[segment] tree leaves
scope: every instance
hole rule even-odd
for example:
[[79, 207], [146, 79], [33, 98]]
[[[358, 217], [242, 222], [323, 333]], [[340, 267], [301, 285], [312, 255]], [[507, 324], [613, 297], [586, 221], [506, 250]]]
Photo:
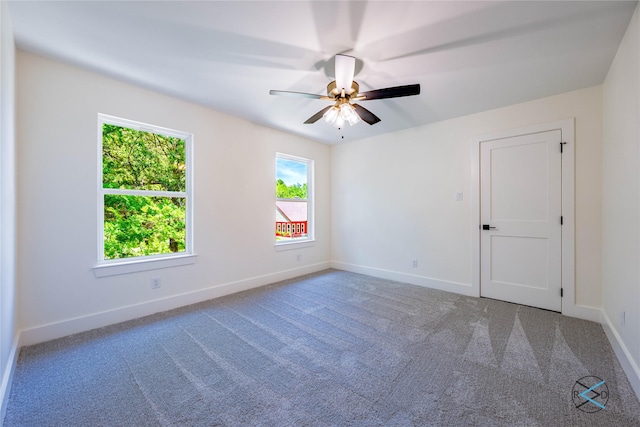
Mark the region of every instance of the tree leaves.
[[112, 259], [177, 252], [184, 252], [186, 241], [186, 198], [180, 198], [116, 195], [104, 195], [104, 251], [105, 259]]
[[276, 198], [292, 198], [307, 199], [307, 184], [301, 184], [299, 183], [288, 186], [286, 184], [281, 178], [276, 181]]
[[[104, 194], [104, 259], [113, 259], [178, 252], [184, 252], [186, 248], [186, 199], [182, 197], [158, 197], [134, 195]], [[177, 192], [186, 192], [186, 166], [185, 141], [179, 138], [170, 137], [109, 124], [103, 124], [102, 152], [103, 156], [103, 189], [146, 190]]]
[[103, 188], [110, 188], [167, 191], [186, 191], [185, 156], [185, 141], [179, 138], [165, 136], [152, 133], [109, 124], [103, 124]]

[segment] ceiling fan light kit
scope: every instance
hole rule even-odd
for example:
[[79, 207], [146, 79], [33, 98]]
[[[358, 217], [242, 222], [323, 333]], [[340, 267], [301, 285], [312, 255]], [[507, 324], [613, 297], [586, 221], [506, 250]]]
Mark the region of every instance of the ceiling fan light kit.
[[326, 111], [323, 115], [323, 117], [327, 123], [335, 125], [337, 127], [341, 126], [344, 122], [344, 120], [340, 115], [340, 111], [337, 107], [333, 106], [327, 110]]
[[323, 115], [324, 120], [328, 123], [340, 129], [346, 121], [352, 126], [361, 120], [361, 119], [356, 112], [354, 107], [347, 102], [343, 102], [340, 106], [333, 106], [326, 111]]
[[335, 72], [336, 80], [331, 82], [327, 86], [327, 96], [298, 92], [271, 90], [270, 95], [278, 95], [302, 97], [334, 101], [334, 105], [323, 109], [306, 120], [304, 124], [311, 124], [322, 118], [328, 123], [338, 128], [342, 127], [346, 121], [352, 126], [361, 120], [371, 125], [381, 121], [376, 115], [358, 104], [351, 104], [351, 101], [383, 99], [416, 95], [420, 94], [420, 85], [417, 84], [379, 89], [360, 94], [358, 82], [353, 81], [355, 69], [355, 58], [347, 55], [335, 55]]

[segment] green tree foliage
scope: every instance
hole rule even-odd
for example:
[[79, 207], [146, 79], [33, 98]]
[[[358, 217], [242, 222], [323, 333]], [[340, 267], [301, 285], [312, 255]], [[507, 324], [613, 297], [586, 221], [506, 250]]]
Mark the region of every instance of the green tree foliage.
[[108, 124], [103, 124], [103, 188], [171, 191], [186, 191], [186, 180], [185, 167], [186, 161], [184, 140], [180, 139]]
[[[182, 197], [168, 197], [108, 194], [104, 198], [104, 248], [105, 260], [184, 251], [186, 246], [186, 199]], [[185, 167], [186, 161], [184, 140], [131, 129], [113, 125], [103, 124], [103, 188], [166, 191], [186, 191], [186, 176]]]
[[113, 259], [185, 251], [186, 231], [185, 225], [186, 215], [185, 198], [155, 197], [119, 195], [105, 195], [105, 222], [104, 226], [105, 240], [104, 247], [105, 259]]
[[281, 178], [276, 181], [276, 198], [292, 198], [307, 199], [307, 183], [301, 184], [299, 183], [288, 186], [286, 184]]

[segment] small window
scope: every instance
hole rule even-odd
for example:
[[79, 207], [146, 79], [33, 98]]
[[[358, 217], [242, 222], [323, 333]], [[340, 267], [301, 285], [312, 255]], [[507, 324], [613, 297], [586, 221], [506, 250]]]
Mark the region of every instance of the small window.
[[185, 133], [108, 116], [100, 115], [99, 120], [99, 248], [99, 263], [106, 263], [114, 261], [152, 259], [193, 253], [191, 210], [191, 153], [192, 135]]
[[313, 240], [313, 207], [312, 203], [313, 185], [313, 160], [277, 153], [276, 158], [276, 214], [275, 235], [276, 245]]

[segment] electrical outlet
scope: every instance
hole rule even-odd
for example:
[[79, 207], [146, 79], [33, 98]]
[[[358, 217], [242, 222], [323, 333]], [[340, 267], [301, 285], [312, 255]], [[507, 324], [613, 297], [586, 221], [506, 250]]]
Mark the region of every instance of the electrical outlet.
[[456, 195], [456, 201], [463, 201], [463, 192], [457, 192]]
[[412, 266], [413, 268], [417, 268], [418, 266], [418, 261], [417, 259], [413, 259], [412, 262]]
[[151, 281], [151, 285], [152, 289], [157, 289], [161, 287], [161, 279], [159, 278], [152, 278]]
[[620, 323], [623, 328], [625, 325], [626, 320], [625, 317], [625, 312], [623, 309], [620, 313]]

